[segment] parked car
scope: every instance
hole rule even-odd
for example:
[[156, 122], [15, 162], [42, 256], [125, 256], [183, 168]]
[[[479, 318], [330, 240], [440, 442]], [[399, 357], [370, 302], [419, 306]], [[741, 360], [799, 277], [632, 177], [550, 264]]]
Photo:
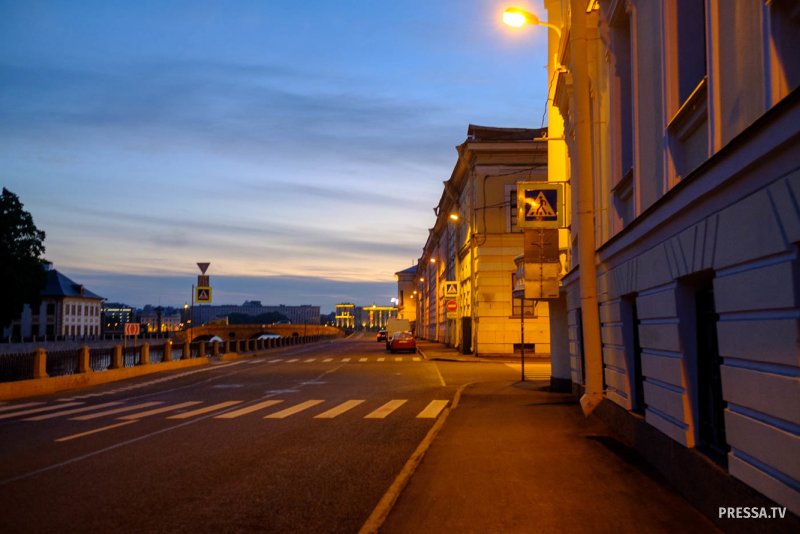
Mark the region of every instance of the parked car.
[[382, 329], [377, 332], [377, 341], [379, 342], [383, 341], [387, 341], [387, 333], [385, 329]]
[[416, 352], [416, 342], [413, 335], [410, 331], [398, 331], [393, 334], [391, 339], [389, 342], [389, 349], [392, 354], [398, 351], [407, 350], [412, 352]]

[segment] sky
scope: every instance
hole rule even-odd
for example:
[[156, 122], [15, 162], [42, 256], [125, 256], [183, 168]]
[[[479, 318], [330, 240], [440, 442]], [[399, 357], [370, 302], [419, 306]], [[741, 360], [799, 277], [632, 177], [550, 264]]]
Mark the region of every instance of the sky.
[[[318, 304], [326, 314], [339, 302], [387, 305], [396, 294], [395, 272], [408, 268], [420, 257], [445, 180], [449, 179], [469, 124], [537, 128], [546, 124], [546, 33], [544, 28], [507, 29], [499, 17], [507, 2], [491, 0], [297, 1], [289, 0], [38, 1], [0, 0], [0, 185], [17, 194], [39, 229], [46, 231], [45, 256], [56, 269], [110, 301], [181, 306], [190, 300], [199, 262], [209, 262], [214, 304], [236, 304], [255, 299], [269, 305]], [[540, 0], [514, 3], [546, 18]]]

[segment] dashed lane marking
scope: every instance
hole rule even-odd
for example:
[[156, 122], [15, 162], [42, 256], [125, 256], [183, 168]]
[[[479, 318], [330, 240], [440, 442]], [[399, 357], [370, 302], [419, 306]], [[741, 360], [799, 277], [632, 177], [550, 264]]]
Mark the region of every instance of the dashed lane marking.
[[135, 419], [130, 421], [125, 421], [118, 423], [99, 428], [73, 435], [60, 438], [55, 440], [55, 442], [64, 442], [94, 434], [131, 424], [137, 422]]

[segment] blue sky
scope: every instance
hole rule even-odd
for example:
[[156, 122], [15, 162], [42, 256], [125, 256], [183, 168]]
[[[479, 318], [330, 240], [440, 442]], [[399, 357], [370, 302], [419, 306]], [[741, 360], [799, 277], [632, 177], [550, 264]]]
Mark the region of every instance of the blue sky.
[[[250, 1], [0, 1], [0, 184], [18, 195], [40, 229], [46, 230], [46, 256], [56, 268], [108, 299], [140, 306], [147, 304], [180, 305], [189, 300], [199, 261], [209, 261], [215, 303], [236, 303], [253, 298], [268, 304], [317, 304], [329, 312], [337, 301], [386, 304], [396, 291], [393, 275], [420, 256], [441, 190], [457, 159], [454, 147], [464, 141], [468, 124], [517, 127], [541, 127], [546, 100], [546, 36], [543, 27], [512, 31], [500, 24], [500, 12], [509, 3], [491, 0], [308, 1], [272, 0]], [[539, 1], [518, 3], [546, 18]]]

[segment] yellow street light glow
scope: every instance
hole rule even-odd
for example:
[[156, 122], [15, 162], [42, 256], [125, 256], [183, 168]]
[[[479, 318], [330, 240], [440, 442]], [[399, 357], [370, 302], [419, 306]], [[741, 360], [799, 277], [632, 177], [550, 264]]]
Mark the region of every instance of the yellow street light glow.
[[436, 258], [430, 258], [430, 263], [436, 263]]
[[536, 17], [530, 13], [519, 8], [507, 8], [503, 13], [503, 21], [506, 25], [518, 28], [530, 23], [535, 24], [531, 19], [536, 19]]
[[458, 221], [460, 218], [458, 214], [456, 213], [451, 213], [449, 216], [450, 220], [454, 221]]

